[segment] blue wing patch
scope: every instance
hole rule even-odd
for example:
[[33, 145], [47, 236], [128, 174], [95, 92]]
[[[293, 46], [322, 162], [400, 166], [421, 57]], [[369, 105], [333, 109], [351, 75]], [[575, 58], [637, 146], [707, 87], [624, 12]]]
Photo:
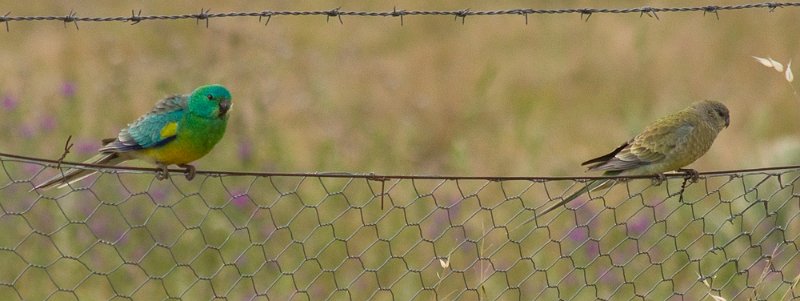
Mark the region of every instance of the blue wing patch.
[[160, 146], [165, 144], [175, 139], [180, 120], [182, 119], [187, 100], [187, 96], [174, 96], [162, 100], [156, 104], [150, 112], [142, 116], [122, 130], [120, 132], [115, 140], [103, 146], [100, 150], [102, 152], [125, 152]]

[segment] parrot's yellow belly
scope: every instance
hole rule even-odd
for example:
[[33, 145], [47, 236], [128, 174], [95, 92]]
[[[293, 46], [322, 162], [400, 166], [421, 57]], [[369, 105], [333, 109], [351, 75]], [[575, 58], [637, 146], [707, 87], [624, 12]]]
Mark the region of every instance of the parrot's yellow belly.
[[201, 158], [209, 152], [211, 148], [205, 149], [199, 148], [195, 145], [188, 143], [185, 140], [177, 139], [162, 146], [154, 148], [139, 150], [138, 152], [142, 159], [166, 165], [174, 164], [176, 165], [187, 164]]
[[189, 163], [199, 159], [209, 153], [214, 146], [219, 142], [225, 132], [226, 120], [215, 119], [211, 120], [189, 116], [182, 124], [182, 126], [177, 126], [172, 129], [168, 128], [167, 134], [174, 134], [176, 138], [160, 146], [137, 150], [134, 156], [153, 163], [164, 165], [180, 165]]

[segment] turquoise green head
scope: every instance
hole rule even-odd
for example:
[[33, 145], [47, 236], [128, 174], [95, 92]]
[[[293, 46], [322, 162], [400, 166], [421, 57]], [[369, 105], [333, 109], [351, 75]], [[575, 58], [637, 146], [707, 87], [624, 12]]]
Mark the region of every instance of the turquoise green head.
[[188, 111], [201, 117], [226, 119], [228, 112], [232, 106], [230, 93], [224, 86], [215, 84], [202, 86], [193, 91], [189, 97], [188, 104]]

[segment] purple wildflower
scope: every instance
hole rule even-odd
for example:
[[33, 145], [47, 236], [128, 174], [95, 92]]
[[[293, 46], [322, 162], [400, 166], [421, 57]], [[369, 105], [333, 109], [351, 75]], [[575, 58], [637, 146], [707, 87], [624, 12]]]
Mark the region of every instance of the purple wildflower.
[[41, 166], [37, 164], [24, 164], [23, 167], [23, 169], [28, 175], [32, 175], [38, 172], [42, 169], [42, 166]]
[[632, 234], [634, 234], [638, 235], [644, 233], [644, 232], [650, 225], [650, 219], [644, 214], [640, 214], [634, 218], [632, 222], [628, 223], [629, 230], [630, 230]]
[[237, 207], [242, 208], [248, 205], [250, 201], [249, 200], [249, 196], [245, 193], [234, 193], [231, 201], [233, 205]]
[[10, 110], [15, 109], [19, 102], [17, 98], [9, 94], [7, 94], [3, 96], [2, 101], [0, 104], [4, 110]]
[[88, 221], [87, 225], [90, 229], [97, 237], [101, 239], [112, 240], [109, 229], [109, 221], [104, 216], [98, 215], [94, 215]]
[[96, 208], [96, 204], [92, 204], [91, 202], [79, 202], [79, 210], [84, 214], [86, 218], [90, 217], [93, 212], [94, 212]]
[[167, 192], [162, 189], [154, 188], [149, 193], [149, 194], [155, 203], [160, 204], [164, 203], [165, 200], [167, 196]]
[[73, 149], [77, 154], [86, 155], [96, 153], [98, 149], [98, 147], [97, 143], [93, 140], [89, 141], [90, 140], [79, 140], [74, 144], [74, 148]]
[[23, 124], [19, 129], [19, 133], [20, 137], [25, 138], [29, 138], [33, 137], [36, 133], [36, 129], [32, 126], [25, 124]]
[[39, 129], [43, 132], [47, 132], [51, 131], [55, 129], [57, 125], [57, 122], [55, 118], [51, 115], [46, 115], [42, 117], [41, 117], [39, 121]]
[[599, 256], [600, 249], [599, 246], [599, 242], [597, 241], [587, 241], [585, 251], [586, 249], [586, 255], [592, 258]]
[[238, 146], [237, 152], [239, 157], [241, 161], [248, 161], [251, 159], [252, 155], [252, 144], [250, 141], [246, 140], [241, 140]]
[[72, 82], [67, 81], [62, 84], [62, 85], [60, 90], [62, 95], [66, 98], [73, 98], [76, 92], [76, 87], [74, 83]]
[[[446, 209], [436, 209], [430, 217], [424, 221], [427, 225], [423, 227], [423, 234], [425, 238], [434, 238], [440, 236], [448, 227], [450, 220], [448, 216], [449, 211]], [[380, 197], [377, 197], [377, 201], [380, 202]], [[387, 201], [389, 197], [385, 197]]]
[[571, 240], [580, 242], [586, 240], [588, 237], [588, 230], [584, 227], [577, 227], [570, 231], [569, 235], [568, 235]]

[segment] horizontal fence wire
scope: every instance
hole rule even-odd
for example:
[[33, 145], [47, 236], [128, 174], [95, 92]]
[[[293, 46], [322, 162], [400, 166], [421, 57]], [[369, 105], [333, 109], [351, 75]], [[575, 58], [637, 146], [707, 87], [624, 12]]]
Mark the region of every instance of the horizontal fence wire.
[[[539, 182], [551, 180], [566, 180], [585, 181], [599, 179], [616, 179], [620, 180], [641, 179], [652, 179], [657, 181], [663, 178], [687, 178], [695, 175], [682, 172], [673, 172], [660, 175], [627, 175], [605, 176], [475, 176], [453, 175], [399, 175], [379, 174], [372, 172], [364, 173], [342, 172], [307, 172], [303, 173], [258, 171], [232, 171], [210, 170], [195, 170], [196, 174], [215, 176], [279, 176], [333, 178], [359, 178], [375, 180], [404, 179], [438, 179], [461, 180], [486, 180], [491, 181], [524, 180]], [[161, 172], [160, 168], [95, 164], [83, 162], [76, 162], [27, 156], [0, 152], [0, 158], [38, 164], [48, 167], [73, 167], [110, 172], [152, 173]], [[734, 176], [745, 173], [758, 172], [765, 172], [796, 169], [800, 169], [800, 165], [781, 166], [713, 171], [700, 171], [695, 173], [699, 176], [724, 175]], [[169, 168], [169, 172], [184, 173], [185, 169]]]
[[[228, 299], [322, 300], [363, 299], [580, 300], [677, 299], [776, 300], [799, 299], [796, 287], [800, 277], [800, 166], [704, 173], [694, 183], [680, 174], [657, 183], [649, 179], [622, 180], [607, 190], [593, 191], [557, 210], [525, 224], [537, 212], [584, 186], [583, 178], [390, 176], [311, 173], [293, 174], [205, 171], [189, 182], [178, 173], [165, 180], [156, 180], [156, 170], [145, 168], [93, 166], [0, 153], [0, 263], [0, 300], [133, 298], [145, 300], [179, 298], [191, 300]], [[69, 168], [87, 168], [99, 173], [62, 189], [32, 190], [34, 185]]]
[[333, 17], [338, 19], [342, 24], [342, 17], [385, 17], [400, 18], [402, 24], [404, 16], [450, 16], [463, 21], [468, 16], [507, 16], [511, 15], [524, 16], [527, 25], [528, 15], [544, 15], [577, 14], [587, 19], [594, 14], [637, 14], [659, 18], [658, 13], [678, 13], [701, 12], [705, 14], [714, 13], [718, 19], [720, 11], [726, 11], [752, 9], [767, 9], [771, 12], [779, 8], [787, 8], [800, 7], [800, 2], [764, 2], [758, 3], [727, 5], [712, 5], [677, 7], [655, 7], [649, 6], [622, 8], [570, 8], [548, 9], [521, 8], [494, 10], [473, 10], [469, 9], [451, 10], [406, 10], [395, 7], [391, 10], [381, 11], [351, 11], [338, 8], [327, 10], [294, 11], [276, 10], [264, 10], [260, 11], [212, 13], [210, 9], [201, 9], [196, 13], [192, 13], [169, 15], [143, 15], [141, 10], [133, 10], [129, 16], [79, 16], [76, 11], [71, 11], [67, 14], [58, 16], [15, 16], [9, 12], [4, 15], [0, 16], [0, 23], [5, 23], [7, 31], [11, 22], [50, 21], [60, 21], [65, 23], [74, 23], [77, 28], [79, 22], [128, 22], [132, 24], [137, 24], [144, 21], [161, 20], [189, 20], [205, 21], [207, 26], [210, 19], [223, 18], [258, 17], [259, 22], [266, 19], [267, 24], [272, 16], [323, 16], [329, 19]]

